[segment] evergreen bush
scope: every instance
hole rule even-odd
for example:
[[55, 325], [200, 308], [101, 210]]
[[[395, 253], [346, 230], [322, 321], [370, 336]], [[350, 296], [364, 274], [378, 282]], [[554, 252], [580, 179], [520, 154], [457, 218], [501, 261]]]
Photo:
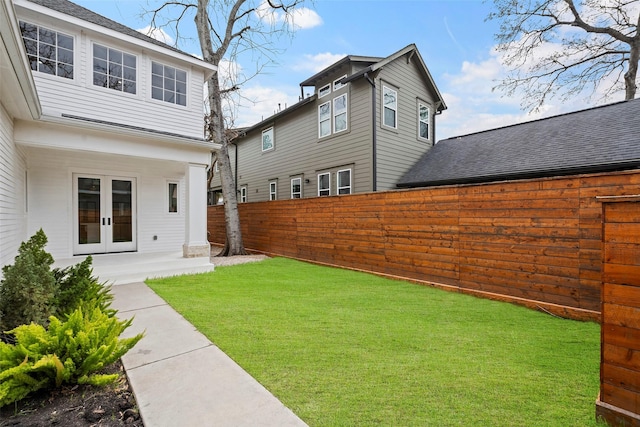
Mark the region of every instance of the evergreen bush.
[[54, 261], [52, 256], [43, 249], [48, 239], [41, 228], [27, 241], [21, 244], [13, 265], [4, 266], [2, 269], [4, 278], [0, 282], [0, 332], [15, 328], [20, 325], [33, 322], [42, 325], [46, 325], [48, 319], [54, 312], [54, 298], [56, 285], [55, 278], [50, 268]]

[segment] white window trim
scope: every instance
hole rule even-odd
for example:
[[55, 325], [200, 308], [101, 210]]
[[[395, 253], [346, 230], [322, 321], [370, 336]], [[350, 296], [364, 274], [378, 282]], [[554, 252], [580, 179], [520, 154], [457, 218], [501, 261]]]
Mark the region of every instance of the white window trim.
[[318, 89], [318, 98], [321, 98], [330, 94], [331, 92], [331, 84], [327, 84]]
[[[419, 140], [426, 141], [431, 141], [431, 107], [427, 104], [421, 101], [418, 101], [417, 118], [417, 136]], [[422, 122], [420, 115], [421, 106], [427, 108], [427, 122], [426, 120], [427, 128], [427, 136], [426, 138], [420, 135], [420, 125]]]
[[342, 84], [338, 82], [341, 80], [347, 77], [346, 73], [345, 75], [344, 75], [333, 81], [333, 91], [336, 91], [342, 88], [343, 87], [347, 86], [347, 84]]
[[[298, 178], [292, 178], [291, 181], [291, 199], [295, 199], [294, 194], [298, 194], [301, 196], [298, 198], [302, 198], [302, 178], [300, 177], [296, 177]], [[293, 187], [294, 189], [294, 181], [299, 181], [299, 185], [300, 191], [298, 192], [294, 192]]]
[[[190, 98], [189, 94], [190, 88], [190, 74], [188, 70], [184, 69], [156, 60], [151, 59], [150, 63], [151, 63], [149, 70], [148, 97], [148, 99], [154, 102], [162, 103], [164, 105], [174, 106], [180, 108], [184, 109], [189, 107]], [[172, 68], [177, 71], [181, 71], [186, 73], [186, 91], [185, 96], [186, 98], [185, 105], [179, 104], [175, 102], [164, 101], [164, 97], [162, 100], [153, 98], [152, 94], [153, 84], [152, 86], [153, 74], [153, 62], [159, 65], [166, 66]]]
[[[330, 196], [331, 194], [331, 175], [330, 171], [325, 173], [321, 173], [317, 175], [318, 179], [317, 183], [318, 191], [318, 197], [323, 197]], [[329, 179], [328, 182], [328, 188], [324, 189], [326, 188], [321, 189], [320, 186], [321, 181], [320, 177], [326, 175], [327, 175]], [[328, 191], [329, 193], [325, 195], [321, 195], [320, 192], [322, 191]]]
[[[180, 215], [180, 186], [179, 181], [173, 180], [167, 180], [165, 189], [167, 190], [166, 197], [167, 195], [166, 213], [170, 215]], [[171, 185], [175, 185], [176, 195], [176, 212], [171, 212], [171, 200], [172, 198], [170, 193]]]
[[[381, 122], [384, 127], [392, 129], [398, 129], [399, 116], [398, 111], [398, 90], [386, 85], [382, 85], [382, 97], [381, 101], [382, 105], [381, 111], [382, 115]], [[395, 112], [395, 122], [393, 127], [385, 123], [385, 108], [387, 108], [384, 103], [384, 95], [386, 90], [393, 91], [395, 94], [395, 109], [391, 109]]]
[[[338, 96], [333, 99], [332, 114], [332, 123], [334, 135], [336, 133], [343, 132], [348, 130], [348, 97], [346, 93]], [[339, 112], [341, 113], [336, 114], [335, 104], [336, 100], [343, 97], [344, 97], [345, 101], [345, 108], [344, 112]], [[345, 114], [345, 128], [340, 130], [336, 130], [336, 117], [341, 114]]]
[[[79, 82], [79, 73], [80, 69], [78, 65], [78, 52], [79, 48], [78, 37], [72, 34], [66, 33], [65, 31], [61, 31], [54, 27], [46, 25], [37, 24], [30, 21], [20, 19], [18, 23], [23, 22], [26, 24], [32, 25], [39, 29], [41, 28], [72, 38], [73, 42], [73, 47], [72, 51], [73, 55], [73, 77], [69, 78], [55, 74], [50, 74], [36, 70], [31, 71], [37, 72], [39, 77], [58, 79], [65, 79], [66, 82]], [[20, 36], [20, 40], [24, 45], [24, 37], [19, 29]], [[31, 69], [30, 63], [27, 54], [27, 60], [28, 68]], [[37, 48], [40, 49], [40, 41], [36, 40]], [[56, 43], [56, 49], [58, 46], [57, 41]], [[26, 45], [25, 50], [26, 52]]]
[[275, 180], [269, 182], [269, 199], [270, 201], [277, 200], [277, 181]]
[[[111, 45], [95, 41], [90, 42], [90, 50], [88, 54], [90, 70], [87, 74], [88, 86], [95, 90], [106, 91], [113, 94], [119, 94], [123, 96], [134, 97], [139, 97], [141, 92], [140, 87], [141, 82], [140, 79], [140, 75], [141, 59], [139, 55], [130, 52], [118, 47], [113, 47]], [[130, 93], [123, 90], [117, 90], [107, 87], [95, 85], [93, 76], [94, 70], [94, 46], [96, 45], [119, 51], [135, 57], [136, 59], [136, 93]]]
[[[351, 194], [353, 193], [352, 188], [352, 171], [351, 167], [346, 169], [342, 169], [337, 171], [336, 180], [337, 178], [337, 194], [341, 196], [340, 190], [347, 189], [348, 187], [349, 191], [350, 192], [346, 194]], [[349, 181], [347, 186], [341, 185], [340, 178], [340, 173], [342, 172], [346, 172], [348, 171], [349, 173]]]
[[[323, 103], [318, 106], [318, 134], [319, 138], [324, 138], [330, 136], [332, 133], [332, 101], [330, 100], [328, 101]], [[321, 120], [321, 115], [320, 117], [322, 107], [328, 104], [329, 106], [329, 117], [325, 120]], [[321, 135], [321, 123], [325, 121], [329, 121], [329, 133], [325, 135]]]
[[[274, 127], [272, 126], [262, 131], [261, 136], [261, 150], [262, 152], [266, 152], [273, 151], [275, 148], [275, 134]], [[271, 135], [271, 147], [266, 149], [265, 150], [264, 144], [264, 140], [265, 134], [267, 134], [270, 133]]]
[[245, 185], [240, 188], [240, 202], [242, 203], [246, 203], [247, 201], [248, 187]]

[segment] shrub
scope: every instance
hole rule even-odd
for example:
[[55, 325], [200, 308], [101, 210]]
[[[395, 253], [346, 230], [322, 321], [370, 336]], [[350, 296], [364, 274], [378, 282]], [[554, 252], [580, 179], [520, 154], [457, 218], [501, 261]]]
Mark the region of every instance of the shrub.
[[114, 381], [119, 375], [100, 375], [95, 372], [117, 360], [129, 350], [142, 338], [143, 333], [130, 338], [119, 339], [120, 334], [130, 326], [132, 319], [121, 321], [115, 317], [103, 312], [97, 305], [85, 311], [81, 308], [77, 308], [63, 321], [51, 315], [48, 329], [36, 324], [22, 325], [9, 332], [15, 336], [16, 344], [0, 343], [0, 407], [19, 400], [39, 389], [59, 386], [63, 384], [86, 384], [101, 385]]
[[88, 255], [85, 260], [75, 265], [62, 269], [57, 268], [52, 271], [56, 282], [56, 290], [54, 300], [54, 304], [57, 316], [63, 316], [67, 315], [77, 308], [80, 307], [86, 310], [96, 306], [109, 315], [115, 315], [115, 310], [108, 309], [114, 297], [110, 294], [110, 287], [98, 282], [98, 279], [92, 276], [92, 257]]
[[27, 241], [20, 245], [14, 264], [2, 268], [4, 277], [0, 283], [0, 332], [33, 322], [38, 324], [45, 325], [50, 315], [54, 314], [55, 279], [50, 267], [54, 260], [52, 256], [43, 249], [48, 240], [41, 228]]

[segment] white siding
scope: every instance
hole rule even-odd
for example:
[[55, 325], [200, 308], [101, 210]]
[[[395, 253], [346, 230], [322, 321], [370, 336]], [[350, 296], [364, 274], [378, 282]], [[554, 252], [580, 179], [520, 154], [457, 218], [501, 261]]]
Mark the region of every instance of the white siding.
[[26, 169], [24, 156], [15, 145], [13, 139], [13, 120], [0, 104], [0, 237], [0, 267], [12, 263], [20, 243], [28, 237], [26, 233], [25, 176]]
[[[135, 177], [137, 184], [137, 243], [139, 252], [181, 251], [185, 234], [185, 194], [184, 179], [185, 167], [184, 163], [151, 160], [129, 157], [32, 148], [28, 148], [29, 186], [29, 215], [28, 226], [30, 234], [42, 227], [49, 239], [48, 251], [57, 259], [70, 257], [73, 253], [73, 223], [74, 219], [72, 185], [72, 173], [82, 173]], [[178, 215], [167, 213], [167, 181], [178, 182], [180, 190], [180, 208]]]
[[[22, 18], [29, 22], [47, 27], [74, 36], [74, 53], [75, 57], [74, 78], [70, 79], [48, 75], [38, 72], [33, 73], [44, 114], [58, 117], [63, 114], [139, 127], [197, 138], [203, 138], [203, 72], [177, 62], [169, 56], [164, 57], [154, 53], [152, 57], [138, 46], [125, 43], [91, 31], [80, 32], [78, 28], [63, 22], [42, 22], [40, 18], [30, 16]], [[135, 95], [93, 85], [93, 42], [137, 56], [137, 91]], [[155, 100], [151, 98], [151, 64], [152, 60], [187, 71], [188, 77], [188, 94], [186, 107]]]

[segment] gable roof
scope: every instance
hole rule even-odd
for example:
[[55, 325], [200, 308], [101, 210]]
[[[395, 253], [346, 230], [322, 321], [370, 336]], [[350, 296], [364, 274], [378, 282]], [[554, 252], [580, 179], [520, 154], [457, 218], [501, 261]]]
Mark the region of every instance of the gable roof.
[[352, 63], [359, 63], [366, 64], [363, 69], [343, 79], [341, 83], [347, 83], [357, 79], [362, 78], [368, 73], [373, 73], [381, 69], [386, 65], [408, 54], [408, 60], [416, 58], [418, 67], [420, 71], [430, 87], [436, 95], [436, 109], [439, 113], [447, 108], [442, 96], [437, 87], [430, 73], [415, 44], [411, 44], [384, 58], [349, 55], [340, 60], [299, 84], [302, 87], [315, 85], [323, 78], [347, 64]]
[[452, 138], [441, 140], [418, 161], [398, 183], [397, 187], [416, 187], [497, 181], [502, 180], [557, 176], [640, 168], [640, 99], [607, 105], [524, 123]]

